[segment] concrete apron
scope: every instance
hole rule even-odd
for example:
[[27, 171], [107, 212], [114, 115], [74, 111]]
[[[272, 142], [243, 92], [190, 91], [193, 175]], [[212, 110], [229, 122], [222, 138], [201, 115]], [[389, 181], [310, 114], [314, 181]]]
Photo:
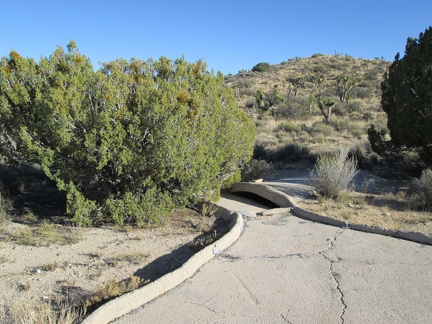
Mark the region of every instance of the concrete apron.
[[[186, 280], [185, 284], [153, 303], [149, 303], [135, 313], [129, 314], [117, 322], [122, 323], [140, 323], [144, 321], [173, 322], [196, 322], [205, 312], [199, 305], [218, 316], [212, 320], [211, 317], [205, 317], [204, 321], [220, 320], [227, 311], [227, 322], [247, 322], [247, 317], [254, 322], [287, 320], [290, 318], [300, 322], [327, 321], [343, 320], [350, 313], [345, 300], [347, 299], [340, 288], [342, 283], [334, 269], [344, 264], [343, 260], [349, 260], [349, 250], [344, 258], [326, 254], [336, 246], [336, 240], [341, 243], [348, 224], [332, 224], [344, 228], [329, 227], [288, 216], [289, 209], [303, 218], [307, 218], [326, 223], [327, 219], [318, 219], [315, 215], [299, 209], [288, 194], [261, 184], [241, 184], [233, 187], [233, 191], [245, 191], [257, 194], [280, 205], [294, 207], [286, 209], [274, 209], [273, 214], [280, 216], [271, 216], [272, 212], [263, 212], [266, 207], [255, 203], [251, 208], [250, 202], [231, 196], [222, 198], [220, 204], [226, 208], [240, 212], [247, 218], [252, 218], [257, 214], [266, 214], [266, 221], [255, 219], [248, 221], [248, 229], [237, 243], [227, 252], [218, 255], [217, 259], [213, 260], [209, 269], [205, 266], [192, 278], [195, 283], [201, 272], [206, 272], [207, 283], [201, 287], [194, 284], [194, 291], [201, 298], [194, 303], [194, 296], [186, 296], [187, 278], [193, 275], [197, 270], [214, 256], [214, 247], [208, 247], [204, 257], [198, 255], [193, 263], [195, 270], [186, 271], [182, 276], [168, 274], [168, 279], [162, 278], [152, 284], [160, 288], [154, 289], [145, 287], [118, 298], [103, 306], [88, 317], [83, 323], [105, 323], [121, 316], [169, 290]], [[217, 303], [237, 309], [243, 307], [244, 296], [235, 290], [236, 286], [247, 292], [255, 307], [253, 312], [248, 306], [244, 313], [224, 310], [220, 313], [215, 311], [210, 305], [202, 304], [202, 300], [216, 300], [213, 289], [221, 296], [232, 296]], [[238, 238], [243, 228], [243, 222], [237, 213], [236, 223], [230, 232], [230, 243], [216, 243], [219, 251], [223, 251]], [[429, 270], [424, 270], [422, 275], [416, 274], [416, 276], [429, 282], [429, 286], [422, 285], [418, 287], [429, 288], [430, 293], [431, 274]], [[350, 231], [357, 237], [355, 245], [371, 241], [370, 236], [361, 238], [364, 233]], [[249, 280], [256, 288], [250, 288], [243, 278], [248, 268], [253, 270]], [[180, 291], [179, 299], [183, 301], [178, 306], [179, 300], [172, 300], [165, 297], [172, 293], [175, 297], [175, 291]], [[274, 311], [266, 312], [267, 306], [276, 304], [281, 306]], [[269, 230], [272, 223], [277, 226], [269, 232], [257, 229], [263, 225]], [[163, 307], [175, 310], [173, 317], [169, 319], [168, 310], [162, 311]], [[424, 304], [416, 302], [423, 314], [430, 315], [430, 312], [424, 311]], [[228, 266], [234, 263], [241, 267], [237, 270], [233, 270]], [[364, 311], [373, 310], [370, 299]], [[150, 308], [156, 307], [156, 317], [152, 318]], [[426, 257], [425, 262], [430, 270], [432, 262]], [[399, 316], [392, 309], [386, 316]], [[387, 264], [381, 269], [393, 273]], [[159, 281], [175, 282], [167, 285], [156, 283]], [[231, 211], [221, 208], [223, 214], [230, 215]], [[419, 237], [427, 242], [432, 242], [430, 237]], [[391, 240], [391, 246], [399, 244], [399, 240]], [[261, 296], [251, 290], [257, 290], [269, 297]], [[188, 304], [195, 305], [194, 311], [188, 308]], [[274, 284], [276, 292], [267, 288]], [[306, 233], [302, 233], [301, 227], [308, 228]], [[309, 230], [319, 225], [317, 232]], [[272, 270], [265, 268], [269, 264], [273, 265]], [[159, 312], [157, 305], [164, 305]], [[375, 278], [366, 278], [370, 283]], [[218, 278], [210, 282], [209, 277]], [[382, 310], [382, 306], [378, 301], [378, 308]], [[410, 310], [401, 308], [402, 313]], [[367, 231], [371, 228], [361, 228], [361, 230]], [[394, 282], [390, 281], [388, 285], [393, 286]], [[278, 225], [290, 225], [282, 228]], [[238, 314], [239, 318], [235, 318], [233, 314]], [[315, 244], [310, 239], [313, 235]], [[265, 252], [258, 253], [265, 247]], [[368, 252], [371, 247], [364, 247]], [[208, 286], [213, 282], [215, 287]], [[324, 245], [315, 243], [321, 241]], [[352, 242], [347, 242], [348, 248]], [[404, 273], [410, 273], [408, 268]], [[146, 314], [143, 318], [143, 308]], [[306, 321], [299, 320], [307, 317]], [[237, 245], [240, 250], [236, 252]], [[329, 271], [323, 272], [327, 267]], [[281, 297], [289, 299], [284, 301]], [[286, 260], [291, 260], [287, 265]], [[381, 296], [377, 291], [376, 296]], [[410, 285], [409, 279], [406, 285]]]
[[432, 317], [432, 247], [379, 235], [374, 235], [317, 223], [295, 217], [286, 212], [272, 214], [273, 210], [246, 222], [246, 229], [241, 236], [230, 248], [207, 263], [194, 275], [179, 286], [133, 312], [115, 321], [116, 324], [147, 323], [335, 323], [427, 323]]

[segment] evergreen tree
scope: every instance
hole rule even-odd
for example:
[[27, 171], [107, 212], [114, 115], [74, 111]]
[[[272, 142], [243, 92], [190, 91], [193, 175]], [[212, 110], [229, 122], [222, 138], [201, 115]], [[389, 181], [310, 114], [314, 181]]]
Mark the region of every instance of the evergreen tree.
[[[398, 53], [385, 76], [382, 85], [382, 107], [388, 117], [388, 127], [390, 131], [391, 141], [385, 144], [388, 150], [399, 150], [405, 148], [417, 149], [426, 164], [432, 164], [432, 50], [432, 27], [428, 27], [425, 32], [420, 34], [418, 39], [408, 38], [403, 59]], [[375, 129], [369, 129], [369, 137], [371, 141], [379, 142], [379, 146], [382, 150], [384, 141]]]

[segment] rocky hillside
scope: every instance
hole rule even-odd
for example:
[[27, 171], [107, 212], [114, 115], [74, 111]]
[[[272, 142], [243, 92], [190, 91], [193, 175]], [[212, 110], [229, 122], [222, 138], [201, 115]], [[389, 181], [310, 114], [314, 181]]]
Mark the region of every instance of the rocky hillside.
[[380, 86], [383, 75], [387, 70], [390, 63], [380, 59], [371, 60], [359, 59], [348, 56], [316, 54], [307, 58], [296, 58], [274, 65], [260, 63], [248, 71], [243, 70], [236, 75], [227, 75], [226, 83], [233, 89], [238, 103], [256, 121], [258, 132], [256, 143], [255, 157], [276, 161], [289, 161], [301, 159], [311, 154], [315, 155], [325, 151], [330, 151], [341, 146], [361, 146], [365, 151], [370, 151], [367, 141], [367, 130], [372, 123], [382, 129], [386, 127], [386, 114], [381, 110], [380, 99], [381, 93]]

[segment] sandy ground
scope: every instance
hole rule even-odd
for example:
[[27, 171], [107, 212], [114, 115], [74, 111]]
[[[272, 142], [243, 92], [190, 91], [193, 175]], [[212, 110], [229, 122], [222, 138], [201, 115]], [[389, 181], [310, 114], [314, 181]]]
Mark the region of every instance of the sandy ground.
[[[113, 228], [70, 228], [71, 233], [78, 237], [78, 243], [65, 245], [55, 244], [48, 246], [29, 246], [10, 241], [0, 240], [0, 306], [20, 298], [33, 298], [45, 300], [57, 300], [69, 295], [72, 298], [83, 298], [113, 280], [120, 281], [128, 278], [132, 275], [138, 276], [144, 280], [154, 280], [162, 275], [175, 269], [195, 253], [190, 244], [205, 231], [210, 231], [216, 228], [215, 219], [210, 217], [204, 217], [195, 212], [173, 218], [164, 227], [153, 229], [145, 229], [117, 230]], [[9, 223], [2, 230], [15, 231], [25, 229], [26, 225], [14, 223]], [[219, 224], [219, 230], [223, 230], [223, 224]]]

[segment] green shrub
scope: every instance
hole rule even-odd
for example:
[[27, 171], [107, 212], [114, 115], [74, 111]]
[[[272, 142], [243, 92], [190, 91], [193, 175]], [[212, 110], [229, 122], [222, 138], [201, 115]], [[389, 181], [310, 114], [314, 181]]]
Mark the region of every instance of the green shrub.
[[321, 134], [314, 136], [312, 139], [313, 142], [316, 143], [323, 143], [325, 140], [325, 136]]
[[310, 136], [306, 131], [302, 131], [298, 133], [297, 139], [302, 143], [308, 143], [310, 140]]
[[361, 124], [360, 124], [356, 122], [352, 122], [354, 123], [349, 123], [348, 126], [349, 132], [355, 137], [359, 138], [366, 133], [364, 129]]
[[308, 97], [302, 97], [298, 96], [293, 98], [288, 102], [284, 103], [284, 104], [279, 106], [276, 110], [275, 115], [280, 118], [293, 119], [303, 119], [308, 118], [311, 114], [309, 107], [309, 101]]
[[318, 157], [316, 164], [311, 174], [311, 181], [318, 194], [328, 198], [337, 198], [342, 191], [347, 189], [357, 173], [357, 163], [355, 159], [348, 157], [348, 150], [342, 149], [335, 154], [326, 154]]
[[289, 121], [284, 121], [280, 123], [276, 129], [278, 130], [282, 130], [286, 132], [294, 132], [296, 133], [301, 131], [301, 126]]
[[204, 61], [189, 63], [182, 59], [172, 61], [166, 58], [145, 61], [133, 59], [128, 62], [122, 59], [102, 64], [102, 68], [95, 72], [88, 58], [80, 54], [75, 44], [71, 42], [66, 53], [60, 46], [49, 58], [42, 58], [38, 64], [32, 59], [25, 59], [14, 52], [0, 61], [0, 129], [7, 134], [6, 138], [13, 139], [23, 160], [34, 161], [41, 166], [46, 175], [56, 182], [58, 188], [67, 193], [67, 209], [76, 223], [86, 226], [98, 221], [109, 221], [117, 223], [156, 223], [175, 207], [181, 207], [211, 192], [218, 196], [220, 188], [240, 179], [240, 167], [251, 158], [255, 131], [255, 125], [237, 105], [232, 90], [226, 86], [223, 74], [209, 72]]
[[349, 152], [349, 156], [353, 158], [357, 161], [359, 168], [364, 169], [370, 169], [374, 166], [373, 165], [378, 163], [378, 157], [376, 153], [372, 152], [371, 146], [369, 142], [370, 141], [364, 141], [357, 143], [351, 148]]
[[242, 171], [242, 181], [250, 181], [262, 178], [267, 175], [271, 173], [273, 169], [270, 163], [269, 163], [264, 160], [259, 160], [253, 159], [246, 163], [246, 164]]
[[365, 121], [369, 121], [373, 120], [374, 117], [372, 113], [370, 112], [366, 112], [363, 114], [363, 118]]
[[429, 209], [432, 205], [432, 169], [427, 168], [423, 171], [420, 178], [414, 180], [415, 193], [414, 196], [415, 201], [419, 203], [421, 207]]
[[329, 136], [333, 133], [333, 129], [330, 125], [322, 123], [315, 123], [312, 127], [311, 133], [314, 135], [316, 135], [321, 134], [325, 136]]
[[266, 62], [260, 62], [252, 68], [252, 71], [255, 72], [268, 72], [270, 69], [270, 64]]
[[330, 125], [332, 125], [336, 131], [340, 132], [347, 131], [348, 131], [349, 127], [349, 123], [347, 119], [343, 118], [332, 118], [330, 121]]
[[296, 143], [290, 143], [276, 149], [270, 156], [270, 162], [295, 162], [308, 159], [309, 158], [310, 150], [307, 146], [300, 145]]

